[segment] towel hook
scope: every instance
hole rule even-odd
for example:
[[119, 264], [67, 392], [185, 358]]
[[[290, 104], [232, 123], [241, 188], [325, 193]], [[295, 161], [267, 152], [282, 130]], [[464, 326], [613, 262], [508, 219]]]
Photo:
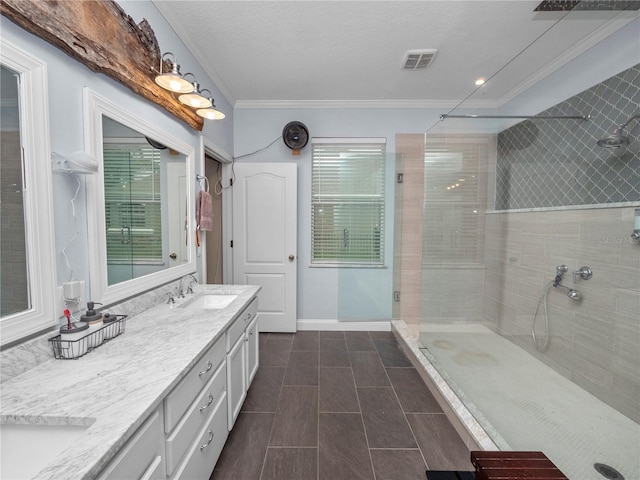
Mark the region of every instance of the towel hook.
[[[201, 182], [204, 180], [205, 187], [205, 191], [208, 192], [209, 192], [209, 182], [207, 177], [199, 174], [196, 174], [196, 177], [197, 181]], [[202, 189], [202, 185], [201, 183], [201, 187]]]

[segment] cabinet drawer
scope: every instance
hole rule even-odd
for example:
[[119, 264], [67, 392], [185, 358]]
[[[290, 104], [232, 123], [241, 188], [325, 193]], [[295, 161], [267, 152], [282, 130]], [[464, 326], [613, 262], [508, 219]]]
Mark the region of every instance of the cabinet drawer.
[[171, 478], [175, 480], [180, 479], [184, 480], [197, 479], [208, 479], [211, 474], [223, 448], [228, 435], [226, 420], [226, 392], [210, 414], [209, 421], [188, 450], [184, 460]]
[[217, 371], [206, 386], [168, 438], [165, 445], [167, 465], [167, 473], [171, 475], [186, 451], [197, 435], [209, 419], [211, 411], [215, 409], [221, 398], [225, 395], [226, 381], [226, 364], [224, 363], [219, 366]]
[[191, 405], [198, 394], [211, 378], [225, 358], [225, 350], [224, 337], [221, 337], [207, 352], [187, 374], [182, 380], [169, 394], [165, 400], [165, 432], [170, 433], [174, 428]]
[[165, 478], [163, 455], [163, 437], [161, 412], [156, 410], [137, 431], [115, 458], [99, 476], [99, 480], [143, 479], [142, 478], [156, 479]]
[[257, 298], [254, 298], [251, 302], [238, 316], [232, 325], [227, 329], [226, 338], [226, 351], [229, 352], [240, 336], [242, 336], [246, 328], [249, 324], [251, 320], [257, 313]]

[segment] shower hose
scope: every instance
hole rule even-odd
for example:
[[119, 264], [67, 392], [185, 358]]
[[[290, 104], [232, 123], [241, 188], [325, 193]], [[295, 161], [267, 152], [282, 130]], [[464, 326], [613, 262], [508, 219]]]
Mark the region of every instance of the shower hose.
[[[531, 328], [531, 333], [535, 347], [538, 351], [543, 352], [547, 350], [549, 343], [549, 325], [547, 305], [547, 296], [550, 289], [554, 284], [554, 281], [550, 281], [545, 286], [543, 292], [538, 299], [534, 315], [532, 319]], [[535, 329], [535, 324], [541, 302], [543, 303], [545, 320], [544, 327], [544, 340], [541, 344], [536, 336]]]

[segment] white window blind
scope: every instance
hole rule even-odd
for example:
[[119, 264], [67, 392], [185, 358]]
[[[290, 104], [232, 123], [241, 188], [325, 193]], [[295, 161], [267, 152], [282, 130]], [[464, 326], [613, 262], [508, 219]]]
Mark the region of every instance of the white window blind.
[[385, 161], [386, 144], [384, 139], [313, 139], [312, 168], [312, 248], [311, 263], [318, 265], [382, 265], [384, 261]]
[[108, 263], [115, 264], [156, 264], [162, 262], [161, 188], [160, 159], [160, 152], [149, 145], [121, 144], [104, 144], [104, 178]]

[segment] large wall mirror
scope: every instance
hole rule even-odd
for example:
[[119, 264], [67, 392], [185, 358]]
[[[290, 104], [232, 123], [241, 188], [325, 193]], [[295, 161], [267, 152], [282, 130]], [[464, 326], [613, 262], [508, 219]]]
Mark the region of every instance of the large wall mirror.
[[51, 171], [47, 160], [50, 156], [45, 64], [6, 40], [0, 38], [0, 138], [2, 157], [0, 164], [0, 190], [2, 206], [0, 210], [0, 341], [3, 346], [14, 343], [27, 336], [57, 325], [54, 296], [56, 284], [52, 202]]
[[133, 115], [89, 89], [84, 90], [86, 148], [98, 159], [100, 166], [98, 174], [87, 177], [87, 188], [92, 194], [88, 195], [90, 268], [91, 274], [91, 297], [94, 301], [109, 304], [163, 284], [195, 270], [195, 249], [192, 238], [193, 198], [192, 186], [194, 155], [193, 147], [144, 120]]

